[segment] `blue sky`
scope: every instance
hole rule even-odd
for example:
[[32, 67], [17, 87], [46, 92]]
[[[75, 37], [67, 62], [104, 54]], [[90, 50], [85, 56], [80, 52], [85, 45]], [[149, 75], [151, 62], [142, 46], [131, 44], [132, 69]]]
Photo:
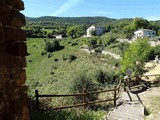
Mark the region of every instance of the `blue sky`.
[[21, 13], [23, 13], [27, 16], [31, 17], [48, 16], [72, 17], [89, 16], [103, 16], [107, 17], [120, 19], [121, 18], [129, 18], [142, 17], [149, 20], [160, 20], [160, 0], [23, 0], [25, 4], [25, 10]]

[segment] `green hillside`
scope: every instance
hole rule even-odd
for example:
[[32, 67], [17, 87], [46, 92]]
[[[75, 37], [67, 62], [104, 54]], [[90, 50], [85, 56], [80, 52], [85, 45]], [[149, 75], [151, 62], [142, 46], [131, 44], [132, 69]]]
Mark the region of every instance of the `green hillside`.
[[[30, 91], [29, 90], [30, 95], [34, 95], [34, 91], [35, 89], [39, 89], [40, 93], [48, 93], [52, 94], [63, 93], [67, 93], [71, 92], [72, 83], [74, 80], [74, 75], [76, 75], [76, 72], [80, 70], [80, 69], [84, 70], [89, 69], [94, 73], [96, 73], [96, 70], [101, 69], [105, 71], [109, 69], [112, 71], [112, 67], [118, 71], [118, 70], [119, 69], [114, 67], [116, 62], [118, 61], [109, 56], [106, 56], [98, 54], [93, 54], [89, 55], [85, 52], [80, 50], [80, 46], [84, 43], [82, 42], [83, 38], [75, 39], [73, 40], [69, 38], [59, 42], [63, 47], [64, 45], [64, 49], [50, 53], [45, 54], [46, 55], [41, 55], [42, 52], [44, 52], [45, 40], [46, 39], [40, 38], [36, 38], [32, 39], [28, 39], [27, 42], [28, 50], [29, 54], [27, 57], [27, 84], [29, 85]], [[74, 61], [70, 62], [68, 58], [71, 54], [72, 55], [76, 56], [76, 59]], [[47, 58], [49, 54], [51, 54], [51, 57]], [[74, 43], [79, 43], [76, 45], [72, 44]]]

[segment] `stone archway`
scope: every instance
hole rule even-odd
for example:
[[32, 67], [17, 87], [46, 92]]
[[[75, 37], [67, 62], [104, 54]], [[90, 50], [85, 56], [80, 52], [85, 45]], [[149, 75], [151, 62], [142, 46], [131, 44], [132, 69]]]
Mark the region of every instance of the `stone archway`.
[[23, 1], [19, 0], [0, 0], [0, 120], [29, 120], [28, 114], [27, 103], [27, 89], [25, 85], [26, 76], [25, 73], [26, 62], [25, 58], [27, 51], [26, 43], [25, 42], [26, 38], [26, 34], [24, 30], [21, 29], [21, 27], [25, 26], [25, 16], [18, 11], [24, 10], [24, 5]]

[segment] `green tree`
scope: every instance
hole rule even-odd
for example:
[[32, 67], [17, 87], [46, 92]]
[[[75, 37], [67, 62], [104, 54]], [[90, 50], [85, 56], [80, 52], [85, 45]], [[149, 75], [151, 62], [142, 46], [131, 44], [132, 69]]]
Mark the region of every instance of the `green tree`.
[[52, 40], [50, 41], [46, 41], [45, 44], [45, 48], [44, 49], [48, 52], [53, 52], [59, 50], [61, 47], [58, 41], [56, 40]]
[[76, 38], [82, 36], [84, 33], [85, 35], [85, 26], [83, 25], [76, 25], [68, 27], [67, 32], [67, 36], [71, 36], [72, 38]]
[[131, 69], [133, 70], [133, 74], [136, 75], [142, 75], [144, 72], [144, 62], [148, 61], [150, 56], [151, 56], [152, 48], [148, 42], [148, 39], [144, 38], [140, 38], [135, 42], [133, 42], [125, 52], [122, 60], [121, 63], [122, 68], [121, 68], [124, 73], [125, 73], [127, 69]]

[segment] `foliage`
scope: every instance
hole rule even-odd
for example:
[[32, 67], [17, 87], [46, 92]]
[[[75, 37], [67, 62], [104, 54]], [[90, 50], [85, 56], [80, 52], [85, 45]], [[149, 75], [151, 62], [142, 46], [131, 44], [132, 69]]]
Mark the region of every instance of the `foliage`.
[[52, 57], [52, 53], [48, 53], [48, 58]]
[[102, 119], [105, 113], [105, 112], [100, 111], [98, 112], [84, 110], [72, 109], [71, 110], [67, 110], [53, 111], [46, 111], [40, 112], [32, 111], [30, 115], [31, 118], [29, 119], [34, 120], [98, 120]]
[[67, 28], [67, 36], [71, 36], [72, 38], [76, 38], [82, 36], [84, 34], [85, 34], [86, 27], [83, 25], [73, 25], [75, 26], [71, 26]]
[[74, 61], [77, 57], [76, 56], [71, 54], [72, 55], [68, 55], [68, 61], [70, 62]]
[[41, 54], [42, 55], [46, 55], [48, 53], [46, 51], [42, 51]]
[[[88, 91], [92, 91], [97, 90], [97, 84], [95, 80], [94, 82], [95, 76], [94, 78], [93, 72], [92, 74], [90, 70], [89, 72], [87, 68], [84, 69], [83, 67], [82, 69], [78, 70], [73, 77], [74, 81], [72, 85], [71, 91], [73, 91], [77, 93], [83, 93], [83, 90], [86, 89]], [[88, 98], [91, 102], [92, 101], [96, 99], [96, 96], [91, 94], [92, 95], [88, 96]], [[82, 99], [82, 97], [76, 97], [76, 101], [81, 101]]]
[[46, 41], [45, 44], [45, 48], [44, 49], [48, 52], [53, 52], [59, 50], [61, 47], [58, 41], [56, 40], [49, 40], [51, 41]]
[[95, 75], [96, 79], [100, 85], [102, 85], [113, 84], [117, 77], [117, 76], [114, 70], [113, 72], [112, 69], [110, 72], [109, 70], [105, 71], [101, 69], [99, 69], [97, 70]]
[[104, 35], [103, 35], [100, 37], [102, 44], [106, 46], [112, 44], [110, 43], [114, 43], [115, 42], [117, 37], [110, 34], [106, 34]]
[[159, 55], [160, 57], [160, 45], [156, 45], [158, 46], [155, 46], [154, 50], [154, 54], [157, 55]]
[[145, 62], [149, 60], [149, 56], [151, 55], [151, 51], [152, 49], [148, 42], [148, 40], [144, 38], [140, 38], [135, 42], [133, 42], [125, 52], [123, 58], [123, 60], [121, 62], [122, 67], [122, 71], [125, 73], [128, 68], [129, 70], [129, 68], [133, 70], [133, 74], [137, 75], [138, 73], [139, 75], [143, 74], [144, 70], [144, 62]]

